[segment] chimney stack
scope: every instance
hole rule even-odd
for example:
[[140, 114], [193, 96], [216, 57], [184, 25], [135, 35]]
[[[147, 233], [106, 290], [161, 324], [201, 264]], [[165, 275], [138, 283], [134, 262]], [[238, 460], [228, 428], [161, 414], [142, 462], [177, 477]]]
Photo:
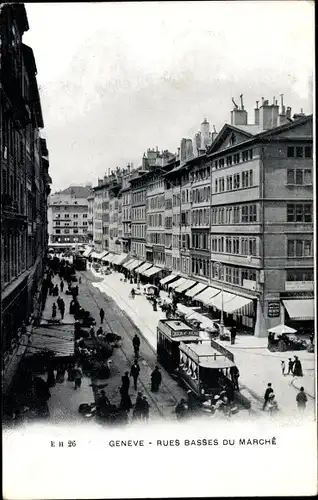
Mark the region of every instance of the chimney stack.
[[269, 101], [262, 98], [262, 105], [259, 111], [259, 117], [260, 125], [263, 130], [268, 130], [278, 126], [278, 115], [279, 109], [274, 96], [272, 105], [269, 104]]
[[288, 119], [291, 119], [291, 107], [288, 106], [286, 111], [286, 115]]
[[256, 101], [256, 108], [254, 110], [255, 121], [255, 125], [259, 125], [259, 101]]

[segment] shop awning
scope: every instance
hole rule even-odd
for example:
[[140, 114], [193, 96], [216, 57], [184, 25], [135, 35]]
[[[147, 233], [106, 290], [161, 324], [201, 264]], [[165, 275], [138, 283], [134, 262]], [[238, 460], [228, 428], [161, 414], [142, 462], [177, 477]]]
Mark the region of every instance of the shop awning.
[[199, 301], [207, 305], [211, 305], [211, 298], [217, 295], [220, 291], [220, 290], [210, 287], [208, 287], [208, 288], [199, 294], [195, 296], [194, 300]]
[[115, 256], [116, 255], [112, 253], [108, 253], [108, 255], [107, 255], [105, 260], [110, 263], [112, 262]]
[[129, 255], [126, 253], [123, 253], [119, 254], [118, 256], [118, 254], [113, 258], [112, 263], [119, 265], [123, 263], [127, 257]]
[[187, 281], [177, 287], [175, 291], [180, 293], [188, 289], [194, 285], [195, 285], [196, 282], [192, 280], [185, 280]]
[[150, 268], [143, 273], [144, 276], [148, 277], [152, 276], [157, 273], [161, 271], [162, 271], [162, 269], [154, 266], [151, 268]]
[[197, 283], [194, 287], [187, 291], [185, 295], [189, 297], [193, 297], [201, 292], [205, 289], [207, 288], [207, 284]]
[[107, 251], [106, 255], [103, 256], [101, 260], [103, 261], [101, 262], [107, 262], [109, 258], [110, 255], [112, 255], [108, 252]]
[[133, 270], [137, 267], [141, 265], [144, 262], [140, 259], [134, 259], [130, 264], [129, 262], [129, 266], [126, 268], [129, 270]]
[[91, 257], [94, 259], [100, 259], [102, 254], [97, 252], [92, 252]]
[[180, 286], [187, 281], [186, 278], [179, 278], [178, 280], [173, 283], [169, 285], [169, 288], [171, 288], [175, 289]]
[[147, 270], [152, 267], [152, 264], [147, 262], [143, 264], [135, 269], [135, 272], [141, 274], [142, 274]]
[[223, 309], [225, 312], [226, 308], [226, 303], [231, 302], [235, 299], [236, 295], [228, 292], [222, 291], [218, 289], [218, 294], [212, 297], [209, 301], [209, 305], [215, 307], [220, 310], [222, 309], [222, 294], [223, 296]]
[[123, 268], [124, 266], [127, 270], [129, 266], [135, 259], [131, 258], [124, 264]]
[[86, 248], [82, 255], [82, 256], [87, 258], [93, 251], [93, 249], [91, 246], [90, 248]]
[[240, 296], [234, 296], [234, 298], [229, 301], [225, 303], [223, 308], [224, 312], [229, 313], [231, 314], [252, 303], [252, 299], [247, 298]]
[[74, 328], [66, 325], [56, 325], [47, 327], [43, 326], [33, 328], [26, 351], [25, 355], [30, 356], [44, 349], [46, 349], [54, 351], [56, 357], [66, 357], [73, 356], [75, 347], [74, 340]]
[[282, 301], [291, 319], [300, 321], [301, 320], [314, 320], [314, 299], [287, 299]]
[[173, 274], [171, 274], [167, 276], [166, 277], [161, 279], [160, 282], [160, 284], [165, 284], [177, 278], [177, 275]]

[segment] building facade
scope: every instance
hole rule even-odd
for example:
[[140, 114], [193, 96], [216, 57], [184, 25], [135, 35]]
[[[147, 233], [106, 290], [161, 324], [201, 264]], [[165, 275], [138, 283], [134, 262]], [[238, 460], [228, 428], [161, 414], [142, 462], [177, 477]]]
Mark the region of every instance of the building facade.
[[55, 193], [50, 196], [48, 213], [49, 223], [49, 243], [81, 243], [85, 244], [89, 242], [88, 229], [88, 196], [91, 194], [89, 188], [80, 186], [72, 186], [62, 191]]
[[40, 130], [44, 125], [36, 76], [37, 70], [32, 49], [22, 42], [23, 33], [29, 29], [28, 21], [24, 4], [11, 4], [0, 5], [0, 102], [1, 188], [1, 323], [3, 390], [5, 394], [11, 383], [16, 367], [19, 344], [26, 345], [26, 339], [21, 337], [23, 323], [30, 324], [33, 314], [38, 315], [39, 299], [47, 249], [47, 199], [50, 189], [49, 162], [46, 141], [40, 137]]
[[89, 195], [87, 199], [88, 203], [88, 227], [87, 236], [88, 242], [89, 244], [93, 244], [94, 229], [94, 221], [93, 217], [94, 213], [94, 195], [93, 190], [90, 195]]

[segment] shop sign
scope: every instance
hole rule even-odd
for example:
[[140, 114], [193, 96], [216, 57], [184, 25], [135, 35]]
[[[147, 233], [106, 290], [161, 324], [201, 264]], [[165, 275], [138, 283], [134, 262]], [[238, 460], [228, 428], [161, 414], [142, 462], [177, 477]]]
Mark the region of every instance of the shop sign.
[[273, 318], [280, 317], [280, 301], [269, 301], [268, 304], [268, 316], [269, 318]]

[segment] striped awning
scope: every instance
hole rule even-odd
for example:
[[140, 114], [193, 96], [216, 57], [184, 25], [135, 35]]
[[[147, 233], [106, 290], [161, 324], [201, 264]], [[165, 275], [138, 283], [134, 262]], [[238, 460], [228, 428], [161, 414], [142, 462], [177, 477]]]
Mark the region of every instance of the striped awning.
[[234, 298], [224, 303], [224, 304], [223, 308], [224, 312], [231, 314], [235, 312], [252, 303], [253, 299], [246, 298], [241, 296], [234, 296]]
[[291, 319], [301, 321], [310, 320], [314, 320], [314, 299], [287, 299], [282, 301]]
[[228, 292], [222, 291], [218, 289], [218, 294], [212, 297], [209, 301], [209, 305], [215, 307], [220, 310], [222, 309], [222, 301], [223, 303], [223, 310], [225, 311], [227, 305], [228, 305], [230, 309], [230, 303], [235, 299], [236, 295]]
[[167, 276], [166, 277], [161, 279], [160, 282], [160, 284], [165, 284], [177, 278], [177, 275], [173, 274], [171, 274]]
[[120, 265], [124, 262], [128, 255], [128, 254], [123, 252], [120, 254], [115, 256], [115, 257], [112, 262], [117, 265]]
[[124, 264], [123, 268], [124, 266], [127, 270], [129, 267], [129, 265], [136, 259], [131, 258]]
[[175, 290], [177, 292], [183, 292], [193, 286], [196, 282], [192, 280], [185, 280], [187, 281], [177, 287]]
[[147, 277], [153, 276], [153, 275], [158, 273], [163, 270], [162, 269], [154, 266], [151, 268], [150, 268], [143, 273], [142, 274]]
[[186, 278], [179, 278], [178, 280], [173, 283], [169, 285], [169, 288], [171, 288], [175, 289], [180, 286], [187, 281]]
[[134, 259], [127, 267], [128, 270], [133, 270], [137, 267], [141, 265], [144, 262], [140, 259]]
[[207, 289], [200, 293], [201, 294], [196, 295], [194, 300], [199, 301], [207, 305], [211, 305], [211, 301], [210, 299], [220, 293], [220, 290], [210, 287], [207, 288]]
[[108, 262], [108, 258], [110, 254], [111, 253], [107, 252], [106, 255], [103, 256], [101, 260], [103, 261], [101, 262]]
[[152, 267], [152, 264], [147, 262], [145, 263], [140, 266], [136, 268], [135, 267], [135, 272], [141, 274], [143, 274], [143, 272]]
[[194, 287], [187, 291], [185, 295], [189, 297], [193, 297], [201, 292], [205, 289], [207, 288], [207, 284], [197, 283]]

